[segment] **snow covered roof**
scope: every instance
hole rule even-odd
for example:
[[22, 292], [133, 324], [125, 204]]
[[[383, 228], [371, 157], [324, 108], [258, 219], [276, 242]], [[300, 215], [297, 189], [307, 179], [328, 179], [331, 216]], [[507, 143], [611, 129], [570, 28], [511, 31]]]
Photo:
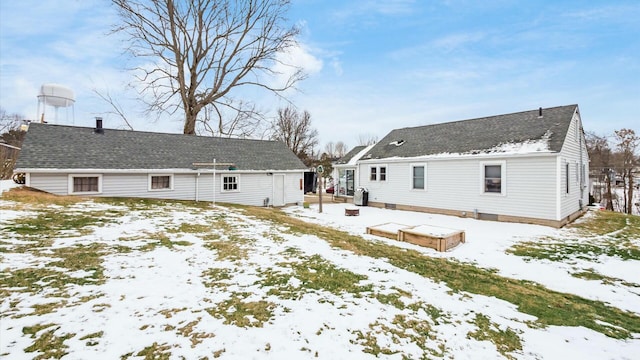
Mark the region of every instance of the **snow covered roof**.
[[393, 130], [364, 155], [361, 159], [402, 158], [428, 156], [467, 155], [483, 154], [510, 153], [518, 154], [540, 152], [560, 152], [573, 116], [578, 110], [577, 104], [557, 107], [547, 108], [481, 118]]
[[374, 145], [370, 145], [366, 146], [364, 145], [360, 145], [355, 147], [336, 162], [336, 166], [345, 165], [352, 165], [352, 166], [356, 165], [357, 161], [361, 159], [363, 155], [367, 153]]

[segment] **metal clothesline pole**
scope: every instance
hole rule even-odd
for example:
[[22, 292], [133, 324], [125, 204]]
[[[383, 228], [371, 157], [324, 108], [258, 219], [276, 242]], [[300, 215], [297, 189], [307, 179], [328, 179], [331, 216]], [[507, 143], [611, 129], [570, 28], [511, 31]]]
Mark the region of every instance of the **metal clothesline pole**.
[[216, 158], [214, 158], [212, 163], [199, 163], [195, 162], [191, 165], [195, 167], [195, 168], [203, 166], [212, 166], [213, 168], [213, 173], [212, 171], [213, 179], [212, 183], [213, 189], [212, 187], [213, 192], [212, 197], [212, 205], [215, 205], [216, 197], [216, 166], [235, 166], [235, 164], [233, 163], [217, 163], [217, 162]]

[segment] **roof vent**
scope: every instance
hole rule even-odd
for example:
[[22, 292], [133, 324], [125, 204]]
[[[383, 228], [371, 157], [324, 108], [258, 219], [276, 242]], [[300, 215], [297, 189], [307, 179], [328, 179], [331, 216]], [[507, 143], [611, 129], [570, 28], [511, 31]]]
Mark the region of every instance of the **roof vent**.
[[104, 134], [103, 123], [103, 119], [100, 117], [96, 117], [96, 126], [94, 130], [94, 133], [100, 134]]
[[406, 142], [403, 140], [399, 140], [391, 142], [390, 141], [389, 145], [395, 145], [397, 147], [402, 145]]
[[538, 117], [541, 118], [543, 117], [542, 111], [542, 107], [539, 107], [538, 113]]

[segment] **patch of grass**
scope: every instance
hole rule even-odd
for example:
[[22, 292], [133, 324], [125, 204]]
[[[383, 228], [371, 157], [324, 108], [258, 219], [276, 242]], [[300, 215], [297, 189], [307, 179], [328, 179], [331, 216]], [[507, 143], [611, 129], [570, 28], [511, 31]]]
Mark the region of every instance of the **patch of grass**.
[[[392, 324], [388, 325], [378, 321], [370, 325], [370, 331], [364, 332], [360, 330], [352, 331], [356, 336], [356, 340], [351, 341], [364, 347], [363, 352], [377, 356], [382, 355], [391, 355], [403, 352], [403, 348], [408, 342], [417, 346], [423, 351], [423, 358], [436, 357], [444, 357], [445, 347], [438, 343], [436, 333], [432, 331], [432, 326], [429, 321], [406, 315], [398, 314], [393, 319]], [[381, 341], [385, 345], [380, 345]]]
[[160, 314], [164, 315], [166, 319], [173, 317], [173, 315], [186, 310], [188, 309], [185, 307], [181, 308], [165, 309], [159, 311]]
[[206, 240], [204, 246], [206, 248], [215, 251], [217, 259], [221, 261], [225, 260], [234, 261], [239, 261], [248, 258], [248, 250], [245, 244], [251, 240], [246, 239], [234, 234], [230, 234], [225, 237], [218, 238], [217, 240]]
[[202, 278], [208, 280], [203, 284], [208, 287], [215, 288], [226, 289], [229, 285], [228, 279], [229, 280], [233, 279], [231, 274], [232, 270], [227, 268], [213, 268], [207, 270], [202, 273]]
[[61, 196], [48, 193], [35, 189], [27, 187], [16, 187], [2, 193], [1, 196], [2, 200], [12, 201], [25, 204], [34, 205], [51, 205], [66, 206], [90, 200], [88, 198], [76, 196]]
[[[106, 280], [103, 272], [102, 261], [105, 245], [95, 243], [88, 245], [79, 245], [71, 247], [57, 248], [51, 251], [48, 255], [57, 258], [54, 261], [47, 263], [46, 267], [34, 267], [10, 270], [6, 269], [0, 271], [0, 296], [8, 296], [13, 292], [37, 293], [44, 290], [51, 291], [48, 295], [53, 296], [64, 296], [67, 285], [101, 284]], [[84, 276], [78, 276], [72, 272], [86, 271], [88, 275]]]
[[574, 222], [566, 227], [575, 230], [582, 235], [589, 236], [601, 236], [605, 235], [612, 236], [618, 239], [622, 239], [633, 238], [638, 239], [640, 236], [640, 217], [611, 211], [596, 211], [586, 220]]
[[38, 334], [42, 329], [50, 327], [51, 323], [43, 327], [39, 326], [33, 327], [27, 327], [23, 328], [23, 333], [26, 335], [31, 335], [31, 338], [35, 339], [34, 343], [23, 350], [28, 353], [37, 352], [41, 353], [36, 356], [32, 359], [59, 359], [68, 354], [67, 350], [68, 346], [64, 344], [65, 341], [75, 336], [75, 334], [65, 334], [61, 336], [56, 336], [55, 333], [60, 327], [59, 326], [55, 329], [42, 332], [38, 337]]
[[212, 231], [212, 225], [197, 224], [187, 223], [183, 223], [176, 227], [167, 228], [166, 231], [170, 233], [208, 233]]
[[435, 325], [439, 325], [441, 323], [451, 323], [450, 317], [442, 312], [442, 310], [430, 304], [425, 303], [421, 301], [414, 303], [408, 305], [407, 308], [410, 309], [420, 315], [420, 311], [424, 311], [431, 319]]
[[608, 211], [598, 211], [566, 227], [568, 238], [557, 238], [549, 237], [534, 241], [523, 242], [515, 245], [508, 250], [509, 253], [529, 259], [547, 260], [560, 262], [578, 259], [589, 261], [596, 261], [603, 256], [614, 257], [624, 260], [640, 260], [640, 248], [635, 240], [640, 239], [640, 217]]
[[103, 273], [104, 269], [102, 265], [102, 257], [105, 252], [105, 244], [93, 243], [89, 245], [77, 245], [72, 247], [58, 248], [53, 251], [53, 256], [62, 259], [49, 263], [48, 266], [62, 267], [70, 271], [85, 271], [91, 273], [91, 276], [82, 278], [72, 277], [72, 279], [76, 279], [74, 283], [80, 285], [87, 283], [100, 284], [104, 282], [105, 278]]
[[[338, 296], [347, 293], [354, 294], [358, 296], [362, 293], [367, 292], [371, 292], [373, 288], [373, 284], [360, 285], [360, 282], [368, 278], [364, 275], [360, 275], [344, 269], [337, 267], [318, 255], [314, 255], [307, 258], [301, 258], [299, 262], [283, 263], [276, 264], [281, 267], [291, 269], [292, 273], [285, 273], [271, 269], [261, 273], [264, 278], [256, 282], [256, 284], [265, 287], [271, 287], [268, 292], [269, 295], [274, 295], [286, 299], [299, 299], [306, 293], [313, 291], [326, 291]], [[300, 282], [299, 286], [294, 286], [289, 282], [293, 277]]]
[[244, 293], [233, 293], [231, 298], [220, 303], [217, 308], [207, 308], [206, 311], [215, 318], [224, 319], [224, 323], [244, 328], [253, 327], [263, 327], [264, 323], [269, 321], [273, 316], [273, 310], [278, 306], [274, 303], [262, 300], [258, 301], [244, 301], [249, 294]]
[[191, 343], [191, 347], [194, 348], [197, 344], [202, 343], [203, 339], [210, 338], [214, 337], [214, 334], [202, 332], [198, 332], [194, 331], [195, 326], [201, 321], [201, 317], [198, 317], [197, 320], [192, 321], [177, 329], [177, 333], [182, 336], [190, 339]]
[[42, 315], [50, 313], [52, 313], [58, 309], [66, 307], [68, 303], [67, 301], [63, 300], [64, 301], [46, 303], [42, 304], [35, 304], [32, 306], [35, 312], [31, 315]]
[[176, 246], [189, 246], [193, 244], [187, 241], [173, 241], [163, 232], [158, 232], [154, 233], [147, 233], [144, 239], [147, 240], [153, 240], [142, 247], [137, 248], [137, 250], [142, 251], [149, 251], [153, 250], [158, 247], [164, 247], [172, 249]]
[[171, 357], [171, 351], [170, 353], [171, 346], [164, 344], [159, 344], [155, 342], [151, 345], [146, 347], [142, 350], [137, 353], [136, 356], [142, 356], [146, 360], [169, 360]]
[[16, 235], [20, 238], [24, 238], [28, 239], [32, 237], [42, 238], [65, 237], [90, 234], [93, 231], [88, 227], [93, 226], [102, 226], [106, 223], [112, 222], [115, 217], [121, 215], [119, 213], [100, 211], [76, 212], [49, 210], [39, 210], [36, 216], [27, 216], [15, 219], [12, 224], [4, 226], [2, 230]]
[[87, 340], [89, 340], [84, 344], [87, 346], [95, 346], [99, 344], [99, 343], [96, 339], [102, 337], [104, 333], [104, 331], [100, 331], [94, 333], [88, 334], [78, 339], [82, 341]]
[[551, 325], [566, 326], [583, 326], [602, 333], [612, 338], [630, 338], [632, 333], [640, 333], [640, 317], [636, 314], [609, 306], [602, 302], [585, 299], [575, 295], [553, 291], [533, 282], [506, 278], [497, 274], [495, 270], [485, 269], [443, 258], [433, 258], [413, 250], [396, 247], [381, 242], [369, 241], [364, 238], [290, 217], [282, 211], [275, 209], [246, 207], [245, 213], [276, 224], [289, 226], [291, 233], [315, 235], [328, 241], [331, 245], [357, 254], [385, 260], [397, 267], [446, 284], [454, 291], [493, 296], [516, 305], [520, 311], [537, 317], [536, 323], [541, 326]]
[[496, 347], [499, 353], [510, 359], [516, 359], [511, 353], [515, 351], [522, 350], [522, 343], [516, 332], [509, 328], [503, 330], [499, 328], [497, 324], [491, 323], [488, 317], [482, 314], [476, 314], [474, 322], [477, 327], [476, 331], [467, 333], [467, 337], [482, 341], [486, 340], [493, 343]]
[[597, 261], [599, 256], [617, 257], [624, 260], [640, 260], [640, 249], [633, 247], [627, 247], [619, 243], [614, 240], [600, 239], [596, 242], [587, 242], [579, 240], [573, 240], [567, 239], [560, 241], [553, 239], [549, 239], [546, 241], [530, 241], [518, 243], [507, 250], [508, 253], [527, 258], [542, 260], [544, 259], [559, 262], [575, 259], [591, 261]]
[[612, 285], [619, 284], [630, 287], [640, 287], [640, 284], [632, 283], [623, 280], [618, 278], [610, 277], [602, 275], [598, 273], [593, 269], [586, 269], [579, 272], [575, 272], [571, 274], [574, 277], [583, 279], [588, 280], [593, 280], [602, 282], [603, 284]]

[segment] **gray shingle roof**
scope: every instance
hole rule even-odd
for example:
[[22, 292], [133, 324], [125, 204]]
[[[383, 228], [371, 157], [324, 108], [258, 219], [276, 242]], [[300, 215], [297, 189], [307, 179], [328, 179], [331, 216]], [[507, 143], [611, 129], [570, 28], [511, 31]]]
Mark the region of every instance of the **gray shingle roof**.
[[[515, 113], [459, 121], [393, 130], [375, 145], [362, 159], [370, 158], [375, 159], [394, 157], [411, 157], [450, 153], [465, 154], [494, 148], [499, 145], [539, 140], [548, 137], [548, 150], [558, 153], [561, 149], [574, 113], [577, 109], [577, 105], [562, 106], [542, 109], [543, 116], [539, 117], [539, 109]], [[400, 147], [390, 143], [404, 141]]]
[[101, 134], [95, 133], [93, 128], [33, 123], [29, 126], [15, 169], [30, 169], [34, 168], [49, 169], [191, 169], [193, 163], [211, 163], [215, 157], [217, 163], [234, 163], [238, 170], [303, 170], [307, 168], [284, 143], [273, 141], [221, 138], [186, 135], [107, 129]]
[[361, 145], [355, 147], [342, 157], [336, 161], [336, 164], [347, 164], [355, 156], [367, 146]]

